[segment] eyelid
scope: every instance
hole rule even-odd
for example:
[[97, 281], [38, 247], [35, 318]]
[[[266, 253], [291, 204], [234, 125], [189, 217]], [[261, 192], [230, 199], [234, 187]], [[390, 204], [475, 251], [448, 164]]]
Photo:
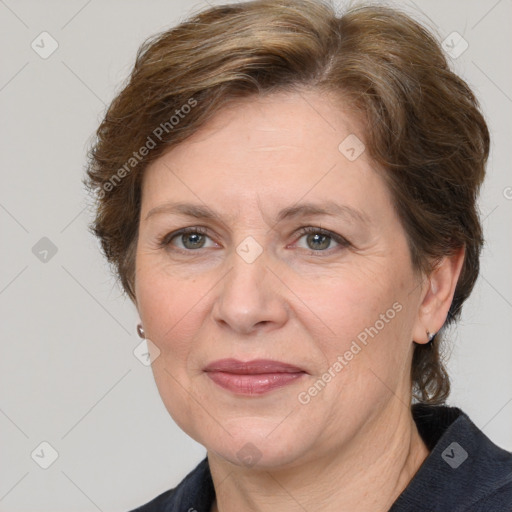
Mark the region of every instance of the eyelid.
[[[213, 238], [209, 234], [209, 230], [201, 226], [190, 226], [188, 227], [182, 228], [172, 232], [166, 233], [163, 237], [159, 237], [158, 241], [158, 245], [164, 248], [171, 245], [172, 240], [184, 234], [193, 233], [197, 233], [202, 235], [207, 236], [211, 239]], [[178, 247], [174, 247], [178, 250], [185, 251]], [[191, 249], [185, 252], [193, 252]]]
[[304, 236], [310, 234], [319, 234], [330, 237], [333, 240], [338, 244], [338, 246], [324, 250], [319, 250], [315, 251], [310, 248], [311, 254], [317, 255], [321, 255], [322, 253], [329, 254], [334, 250], [351, 246], [351, 243], [344, 237], [335, 232], [329, 230], [318, 226], [307, 226], [299, 229], [296, 233], [295, 237], [299, 236], [296, 241], [301, 239]]

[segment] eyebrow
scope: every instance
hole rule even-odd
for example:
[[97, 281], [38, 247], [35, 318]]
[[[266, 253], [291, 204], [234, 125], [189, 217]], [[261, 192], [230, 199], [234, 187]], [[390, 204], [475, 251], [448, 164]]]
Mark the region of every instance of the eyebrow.
[[[326, 201], [321, 204], [311, 203], [310, 202], [297, 204], [283, 209], [276, 215], [277, 222], [303, 217], [324, 216], [335, 216], [344, 217], [362, 224], [370, 224], [370, 220], [366, 214], [361, 211], [346, 205], [341, 205], [331, 201]], [[156, 214], [174, 214], [192, 217], [198, 219], [213, 220], [220, 223], [224, 223], [222, 216], [207, 206], [189, 203], [172, 202], [168, 202], [151, 209], [146, 216], [145, 221]]]
[[288, 207], [279, 212], [277, 219], [278, 222], [286, 219], [290, 219], [300, 217], [325, 216], [334, 216], [345, 217], [363, 224], [369, 224], [370, 220], [366, 214], [361, 211], [346, 205], [341, 205], [331, 201], [327, 201], [321, 204], [311, 203], [302, 203]]
[[215, 220], [219, 222], [223, 222], [221, 216], [205, 205], [198, 205], [190, 203], [182, 203], [168, 202], [151, 209], [144, 219], [147, 220], [154, 215], [166, 213], [167, 214], [176, 214], [202, 219], [208, 219]]

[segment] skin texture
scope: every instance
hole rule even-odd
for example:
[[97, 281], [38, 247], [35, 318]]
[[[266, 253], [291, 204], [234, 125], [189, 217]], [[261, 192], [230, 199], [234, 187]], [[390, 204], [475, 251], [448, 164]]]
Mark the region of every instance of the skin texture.
[[[357, 119], [327, 94], [307, 90], [233, 102], [198, 132], [151, 164], [144, 175], [140, 227], [136, 258], [136, 304], [147, 336], [161, 351], [152, 366], [158, 390], [171, 416], [186, 433], [206, 447], [218, 499], [212, 510], [293, 510], [386, 511], [419, 468], [428, 453], [418, 434], [410, 412], [410, 370], [414, 343], [427, 343], [426, 331], [437, 332], [444, 322], [462, 263], [463, 251], [443, 260], [431, 276], [421, 276], [412, 267], [406, 236], [385, 183], [365, 151], [352, 162], [337, 148], [350, 133], [365, 140]], [[293, 383], [260, 396], [240, 396], [219, 387], [202, 370], [207, 364], [222, 358], [252, 359], [263, 358], [290, 363], [308, 372]], [[278, 211], [307, 202], [322, 205], [330, 202], [357, 210], [366, 221], [346, 215], [306, 215], [277, 220]], [[153, 209], [178, 201], [211, 208], [221, 219], [205, 219]], [[372, 325], [377, 331], [338, 372], [332, 367]], [[306, 392], [330, 369], [335, 376], [305, 404], [298, 400], [299, 393]], [[326, 229], [348, 240], [347, 244], [302, 233], [298, 230], [309, 226]], [[159, 240], [186, 226], [206, 229], [206, 236], [167, 237], [168, 246], [160, 246]], [[250, 264], [236, 250], [258, 247], [246, 237], [253, 237], [263, 252]], [[189, 242], [205, 243], [197, 249]], [[252, 455], [250, 462], [240, 454]], [[394, 307], [396, 315], [385, 313]]]

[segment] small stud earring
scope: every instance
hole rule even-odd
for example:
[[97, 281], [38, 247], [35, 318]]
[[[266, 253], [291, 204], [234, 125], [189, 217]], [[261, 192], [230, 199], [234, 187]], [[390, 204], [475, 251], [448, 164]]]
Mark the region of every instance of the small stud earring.
[[428, 342], [431, 342], [434, 338], [436, 334], [437, 333], [431, 333], [427, 330], [426, 332], [428, 340]]
[[137, 326], [137, 332], [140, 338], [145, 339], [145, 332], [141, 324], [139, 323]]

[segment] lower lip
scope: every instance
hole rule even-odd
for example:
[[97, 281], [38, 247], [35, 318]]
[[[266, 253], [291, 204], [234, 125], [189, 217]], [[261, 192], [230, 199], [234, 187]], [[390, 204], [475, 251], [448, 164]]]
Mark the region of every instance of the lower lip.
[[238, 394], [249, 395], [260, 395], [270, 391], [290, 384], [305, 375], [305, 372], [287, 373], [253, 374], [236, 374], [217, 371], [207, 372], [208, 377], [221, 387]]

